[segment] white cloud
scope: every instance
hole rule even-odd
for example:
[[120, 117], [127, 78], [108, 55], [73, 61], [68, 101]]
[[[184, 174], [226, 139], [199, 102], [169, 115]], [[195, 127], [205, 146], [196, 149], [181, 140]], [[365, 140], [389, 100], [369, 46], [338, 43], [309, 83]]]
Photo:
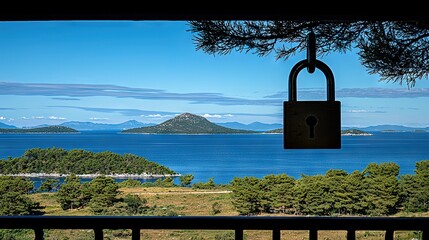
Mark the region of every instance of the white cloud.
[[173, 117], [173, 115], [169, 115], [155, 114], [149, 114], [147, 115], [140, 115], [140, 117], [149, 118], [169, 118]]
[[205, 113], [207, 114], [200, 115], [206, 118], [222, 118], [222, 116], [218, 114], [209, 114]]
[[234, 117], [234, 115], [230, 114], [223, 114], [225, 115], [217, 114], [210, 114], [206, 113], [206, 114], [201, 115], [202, 117], [209, 118], [215, 118], [219, 119], [223, 118]]
[[35, 116], [31, 117], [31, 119], [45, 119], [45, 117], [41, 116]]
[[2, 116], [0, 116], [0, 120], [6, 120], [6, 118]]
[[360, 109], [358, 110], [350, 110], [347, 112], [352, 113], [366, 113], [370, 111], [366, 110]]
[[53, 120], [65, 120], [67, 119], [63, 117], [49, 116], [48, 119]]
[[384, 111], [376, 111], [361, 109], [354, 109], [356, 110], [351, 110], [345, 111], [348, 113], [387, 113]]
[[36, 83], [0, 82], [0, 95], [14, 95], [37, 96], [45, 96], [54, 97], [58, 100], [64, 100], [79, 99], [83, 97], [97, 97], [99, 96], [121, 98], [128, 98], [150, 100], [165, 100], [188, 101], [192, 104], [206, 104], [229, 105], [278, 105], [282, 103], [275, 99], [248, 99], [224, 96], [222, 93], [206, 93], [208, 92], [184, 93], [168, 92], [164, 90], [160, 89], [134, 88], [123, 86], [100, 84], [102, 85], [90, 84], [58, 84]]
[[88, 119], [95, 121], [107, 120], [110, 118], [104, 118], [92, 117]]

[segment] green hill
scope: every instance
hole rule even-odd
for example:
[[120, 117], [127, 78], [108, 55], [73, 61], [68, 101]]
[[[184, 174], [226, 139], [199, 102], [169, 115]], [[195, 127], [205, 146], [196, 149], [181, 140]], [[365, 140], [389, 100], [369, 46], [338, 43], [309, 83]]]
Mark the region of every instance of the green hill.
[[21, 129], [0, 129], [0, 133], [78, 133], [78, 131], [72, 128], [63, 126], [49, 126], [47, 127], [31, 128], [25, 129], [19, 128]]
[[188, 113], [184, 113], [160, 124], [154, 126], [135, 128], [122, 131], [122, 133], [135, 133], [158, 134], [226, 134], [249, 133], [258, 133], [254, 131], [234, 129], [220, 126], [209, 121], [205, 118], [194, 114]]
[[24, 176], [32, 176], [33, 173], [37, 177], [39, 173], [45, 176], [59, 176], [63, 174], [85, 174], [122, 175], [127, 178], [129, 174], [147, 176], [156, 175], [175, 175], [177, 173], [163, 165], [147, 160], [146, 158], [131, 154], [125, 154], [121, 155], [110, 151], [97, 152], [93, 152], [81, 149], [66, 150], [62, 148], [34, 148], [26, 150], [22, 156], [5, 160], [0, 158], [0, 164], [1, 174], [18, 174]]

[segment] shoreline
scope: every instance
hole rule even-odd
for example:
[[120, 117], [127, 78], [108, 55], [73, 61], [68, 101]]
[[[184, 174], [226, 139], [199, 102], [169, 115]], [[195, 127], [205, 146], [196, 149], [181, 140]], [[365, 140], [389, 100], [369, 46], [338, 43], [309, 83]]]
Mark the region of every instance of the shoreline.
[[373, 134], [371, 133], [356, 133], [358, 134], [350, 133], [345, 133], [340, 135], [345, 136], [373, 136]]
[[[102, 176], [110, 177], [116, 179], [153, 179], [167, 177], [178, 177], [182, 175], [180, 174], [149, 174], [143, 173], [145, 174], [75, 174], [77, 177], [87, 179], [92, 179], [97, 177]], [[70, 174], [45, 173], [20, 173], [18, 174], [0, 174], [0, 176], [26, 177], [33, 178], [64, 178], [70, 175]]]

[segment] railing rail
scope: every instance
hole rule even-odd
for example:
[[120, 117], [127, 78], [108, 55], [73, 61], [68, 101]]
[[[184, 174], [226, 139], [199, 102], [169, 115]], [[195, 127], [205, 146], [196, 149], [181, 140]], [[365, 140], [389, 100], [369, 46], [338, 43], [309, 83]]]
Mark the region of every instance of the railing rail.
[[94, 229], [94, 240], [103, 240], [103, 229], [132, 229], [132, 240], [140, 239], [140, 232], [142, 229], [169, 230], [176, 229], [199, 230], [235, 230], [235, 239], [243, 240], [243, 230], [272, 230], [272, 240], [279, 240], [281, 237], [281, 230], [309, 230], [309, 240], [317, 240], [319, 230], [343, 230], [347, 231], [347, 240], [356, 239], [356, 231], [363, 230], [372, 230], [385, 231], [385, 240], [393, 240], [395, 231], [422, 231], [422, 240], [429, 240], [429, 218], [421, 217], [306, 217], [302, 216], [284, 217], [250, 216], [189, 216], [167, 217], [145, 216], [0, 216], [0, 229], [33, 229], [35, 233], [35, 240], [40, 240], [44, 239], [44, 229]]

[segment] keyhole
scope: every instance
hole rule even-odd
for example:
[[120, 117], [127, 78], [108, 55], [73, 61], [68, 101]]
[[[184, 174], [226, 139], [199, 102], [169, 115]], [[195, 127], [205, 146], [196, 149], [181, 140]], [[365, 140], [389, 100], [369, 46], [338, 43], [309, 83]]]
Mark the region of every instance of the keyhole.
[[318, 121], [316, 117], [311, 115], [312, 116], [307, 117], [306, 120], [306, 124], [309, 126], [310, 130], [310, 134], [309, 138], [314, 138], [315, 136], [315, 127]]

